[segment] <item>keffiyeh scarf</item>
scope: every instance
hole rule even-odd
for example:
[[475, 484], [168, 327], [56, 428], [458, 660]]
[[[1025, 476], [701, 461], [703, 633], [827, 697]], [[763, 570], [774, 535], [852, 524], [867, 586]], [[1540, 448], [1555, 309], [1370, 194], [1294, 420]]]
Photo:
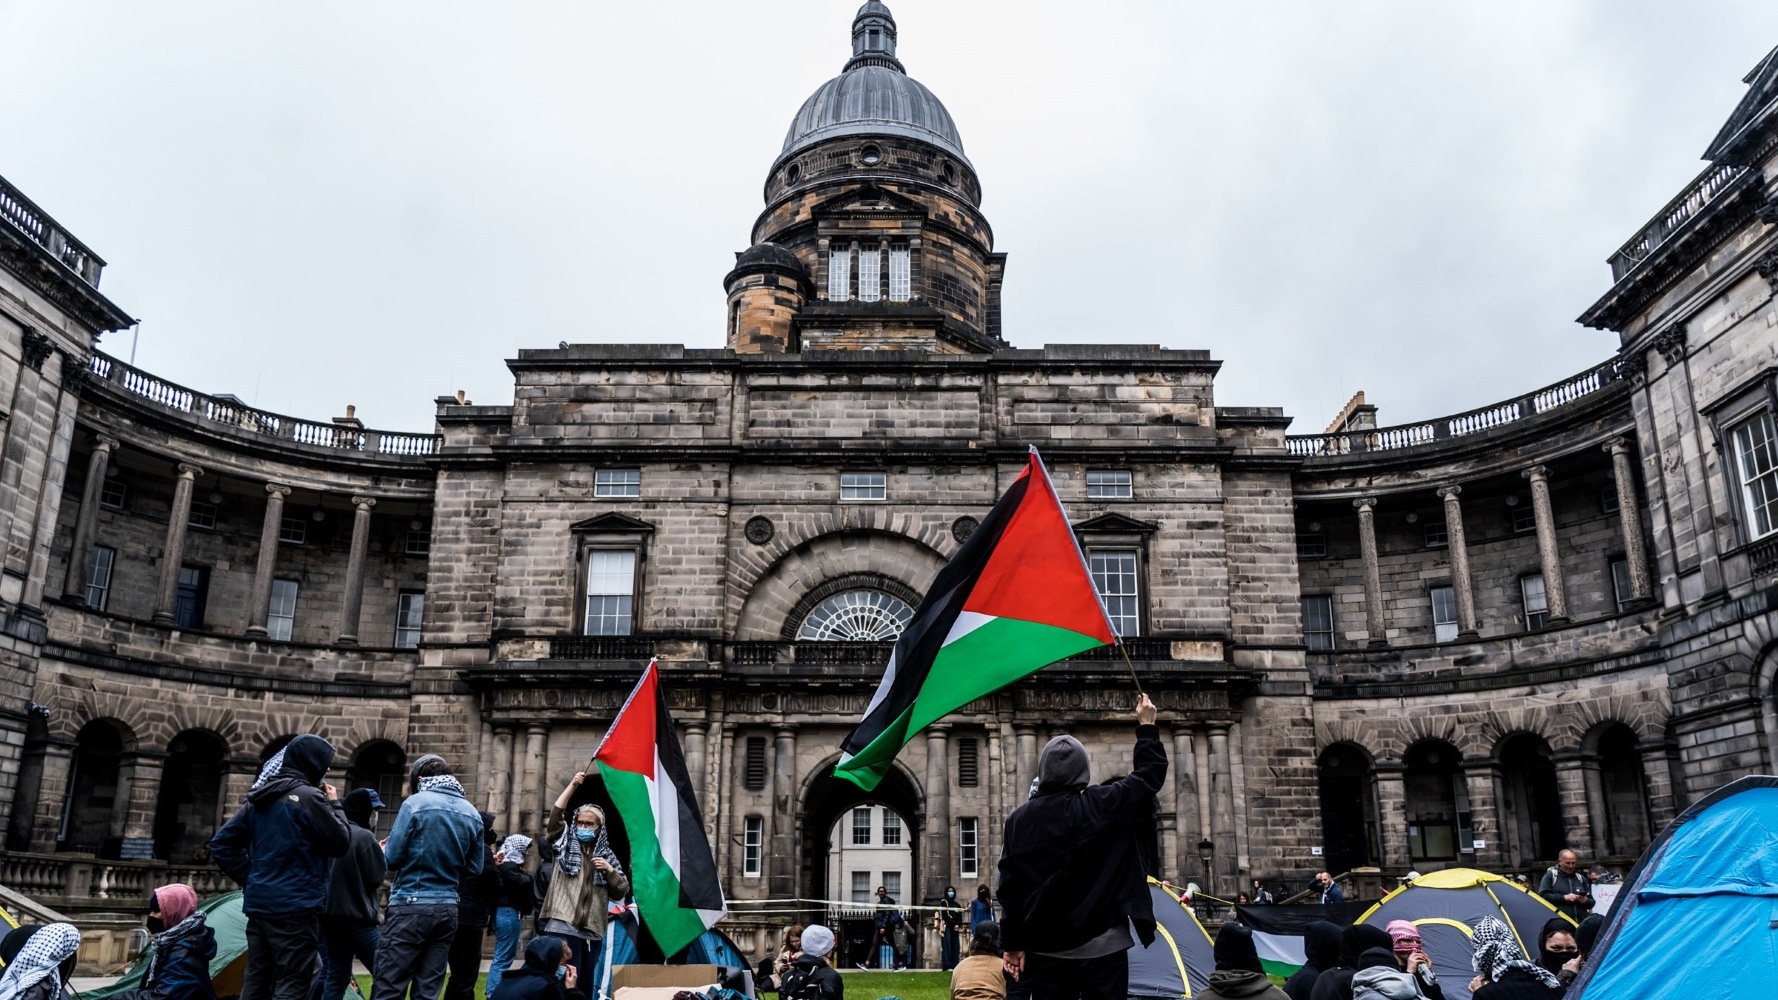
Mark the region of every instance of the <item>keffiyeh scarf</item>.
[[67, 996], [67, 991], [58, 970], [61, 963], [77, 952], [80, 942], [80, 932], [71, 924], [57, 923], [45, 926], [28, 941], [0, 976], [0, 1000], [14, 1000], [46, 978], [52, 976], [57, 989], [49, 996], [56, 998]]
[[449, 789], [453, 790], [460, 795], [466, 795], [459, 780], [453, 775], [446, 774], [419, 778], [418, 789], [422, 792]]
[[1555, 988], [1560, 985], [1556, 977], [1546, 970], [1528, 961], [1510, 929], [1499, 918], [1485, 917], [1475, 925], [1473, 936], [1474, 952], [1473, 968], [1476, 972], [1484, 976], [1491, 982], [1500, 982], [1509, 971], [1517, 970], [1534, 976], [1546, 987]]
[[501, 854], [506, 862], [523, 863], [527, 853], [533, 841], [531, 837], [521, 834], [514, 834], [507, 837], [501, 845], [497, 853]]
[[[571, 812], [561, 835], [554, 845], [557, 869], [563, 874], [572, 877], [578, 877], [582, 871], [583, 851], [579, 840], [575, 835], [575, 814]], [[610, 846], [602, 818], [595, 839], [587, 850], [593, 857], [602, 858], [621, 875], [622, 867]], [[594, 885], [606, 885], [606, 878], [604, 873], [595, 869], [593, 873]]]
[[282, 771], [288, 746], [285, 748], [280, 750], [263, 765], [249, 791], [258, 789]]

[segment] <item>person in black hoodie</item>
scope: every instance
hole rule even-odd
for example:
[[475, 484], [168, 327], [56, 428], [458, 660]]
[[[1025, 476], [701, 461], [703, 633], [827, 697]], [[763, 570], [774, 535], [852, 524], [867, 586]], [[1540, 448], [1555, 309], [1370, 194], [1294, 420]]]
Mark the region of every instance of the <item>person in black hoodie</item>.
[[1007, 818], [998, 892], [1005, 913], [1001, 925], [1006, 970], [1016, 979], [1030, 984], [1033, 1000], [1125, 1000], [1127, 989], [1131, 923], [1145, 946], [1154, 940], [1154, 914], [1135, 830], [1152, 821], [1155, 796], [1165, 782], [1169, 762], [1156, 725], [1156, 708], [1145, 694], [1139, 694], [1135, 713], [1137, 724], [1132, 773], [1113, 783], [1091, 786], [1086, 749], [1073, 736], [1057, 736], [1043, 749], [1034, 795]]
[[[497, 898], [511, 877], [502, 873], [495, 859], [493, 847], [499, 840], [493, 829], [495, 818], [490, 812], [480, 811], [486, 856], [478, 873], [461, 877], [458, 886], [458, 922], [448, 958], [449, 979], [442, 995], [443, 1000], [472, 1000], [479, 971], [483, 943]], [[524, 883], [529, 889], [529, 878]]]
[[298, 735], [264, 767], [242, 808], [214, 835], [209, 845], [213, 862], [231, 879], [242, 886], [248, 955], [241, 1000], [303, 1000], [315, 978], [320, 938], [319, 916], [325, 902], [328, 880], [328, 859], [344, 856], [351, 845], [350, 828], [334, 788], [322, 780], [334, 757], [334, 747], [316, 735]]
[[569, 948], [561, 938], [548, 935], [538, 935], [527, 946], [523, 965], [505, 976], [497, 990], [487, 1000], [585, 1000], [586, 995], [578, 986], [576, 968], [568, 960]]
[[842, 976], [825, 961], [835, 944], [835, 935], [829, 928], [816, 924], [805, 928], [800, 937], [801, 952], [784, 975], [779, 992], [781, 1000], [844, 1000], [844, 985]]
[[1352, 1000], [1353, 993], [1352, 980], [1357, 971], [1363, 967], [1361, 956], [1368, 950], [1378, 948], [1390, 952], [1394, 941], [1384, 928], [1362, 924], [1354, 924], [1342, 929], [1338, 965], [1321, 973], [1317, 978], [1310, 995], [1312, 1000]]
[[346, 854], [332, 864], [323, 912], [323, 937], [325, 960], [322, 997], [338, 999], [347, 987], [354, 957], [368, 969], [373, 968], [379, 935], [378, 894], [387, 872], [383, 851], [374, 832], [374, 814], [384, 807], [375, 790], [359, 787], [346, 796], [343, 810], [350, 824], [350, 845]]
[[1250, 928], [1237, 923], [1225, 923], [1219, 930], [1213, 946], [1215, 969], [1209, 978], [1207, 988], [1196, 995], [1202, 1000], [1286, 1000], [1287, 995], [1271, 983], [1264, 972]]
[[1319, 920], [1308, 924], [1304, 931], [1305, 964], [1286, 981], [1282, 989], [1291, 1000], [1309, 1000], [1316, 980], [1323, 971], [1331, 969], [1339, 964], [1341, 941], [1341, 927], [1329, 921]]

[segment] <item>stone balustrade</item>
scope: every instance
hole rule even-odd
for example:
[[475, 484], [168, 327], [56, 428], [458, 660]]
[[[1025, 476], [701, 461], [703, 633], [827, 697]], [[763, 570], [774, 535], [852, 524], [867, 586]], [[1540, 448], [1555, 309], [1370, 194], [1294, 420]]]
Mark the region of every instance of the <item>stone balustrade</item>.
[[236, 885], [214, 866], [172, 864], [162, 861], [107, 861], [82, 853], [52, 853], [0, 852], [0, 884], [51, 907], [67, 912], [125, 909], [131, 912], [139, 910], [153, 889], [175, 882], [190, 884], [204, 898], [236, 890]]
[[97, 289], [105, 262], [95, 254], [4, 178], [0, 178], [0, 219], [9, 224], [74, 272], [84, 283]]

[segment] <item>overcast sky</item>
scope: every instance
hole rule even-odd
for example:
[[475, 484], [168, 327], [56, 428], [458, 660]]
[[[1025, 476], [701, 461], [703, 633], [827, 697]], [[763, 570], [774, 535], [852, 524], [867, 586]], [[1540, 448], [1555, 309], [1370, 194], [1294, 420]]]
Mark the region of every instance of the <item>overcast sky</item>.
[[[641, 3], [46, 3], [0, 0], [0, 92], [7, 94], [0, 171], [108, 261], [102, 289], [141, 323], [137, 365], [202, 392], [232, 392], [263, 408], [324, 420], [351, 403], [372, 427], [430, 429], [435, 396], [463, 389], [478, 403], [511, 402], [508, 356], [561, 341], [722, 345], [724, 274], [747, 243], [767, 170], [800, 103], [848, 57], [851, 0]], [[1572, 320], [1609, 287], [1605, 259], [1703, 167], [1698, 157], [1745, 90], [1740, 78], [1778, 41], [1778, 5], [1768, 1], [1104, 3], [893, 0], [904, 64], [948, 105], [983, 183], [985, 212], [1008, 259], [1004, 334], [1015, 346], [1116, 341], [1207, 349], [1221, 361], [1219, 404], [1284, 406], [1298, 432], [1315, 432], [1360, 388], [1390, 424], [1471, 408], [1542, 386], [1608, 358], [1617, 340]], [[101, 349], [127, 358], [132, 336], [108, 334]]]

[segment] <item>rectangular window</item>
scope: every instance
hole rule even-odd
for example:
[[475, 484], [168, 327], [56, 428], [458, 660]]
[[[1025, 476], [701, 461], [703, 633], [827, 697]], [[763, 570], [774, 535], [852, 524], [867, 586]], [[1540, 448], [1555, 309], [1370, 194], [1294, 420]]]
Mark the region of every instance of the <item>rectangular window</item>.
[[394, 644], [396, 648], [416, 649], [420, 642], [424, 609], [424, 592], [417, 590], [406, 590], [399, 592]]
[[595, 472], [595, 484], [594, 494], [596, 498], [639, 498], [640, 469], [602, 469]]
[[1454, 588], [1447, 586], [1431, 587], [1429, 593], [1432, 607], [1435, 636], [1435, 641], [1441, 643], [1450, 642], [1456, 639], [1459, 629], [1454, 592]]
[[306, 543], [306, 521], [300, 517], [283, 516], [280, 521], [279, 540], [280, 544], [302, 545]]
[[902, 842], [902, 827], [899, 815], [885, 807], [882, 813], [882, 842], [884, 846], [899, 846]]
[[289, 641], [292, 636], [299, 586], [297, 581], [286, 579], [273, 579], [266, 626], [268, 637], [277, 641]]
[[743, 854], [743, 877], [760, 877], [762, 869], [763, 829], [763, 818], [758, 816], [749, 816], [744, 819]]
[[744, 784], [746, 789], [752, 791], [762, 791], [766, 783], [766, 738], [759, 736], [752, 736], [747, 739], [745, 751]]
[[881, 298], [881, 253], [875, 248], [861, 249], [858, 262], [858, 297], [859, 301], [874, 302]]
[[429, 529], [410, 530], [406, 534], [404, 549], [405, 554], [412, 555], [429, 555], [431, 533]]
[[1445, 524], [1441, 522], [1426, 524], [1424, 531], [1424, 547], [1429, 549], [1444, 548], [1448, 546], [1448, 536]]
[[841, 487], [840, 500], [886, 500], [886, 474], [881, 472], [861, 472], [859, 473], [842, 473], [840, 481]]
[[105, 610], [111, 585], [112, 574], [115, 562], [116, 550], [108, 546], [94, 545], [88, 561], [84, 599], [88, 607], [100, 611]]
[[1536, 531], [1535, 509], [1527, 504], [1512, 508], [1512, 528], [1515, 533], [1524, 533]]
[[181, 628], [198, 628], [202, 625], [207, 597], [208, 567], [183, 565], [178, 573], [175, 609], [175, 623]]
[[850, 248], [845, 248], [830, 249], [828, 261], [828, 300], [837, 302], [850, 300]]
[[854, 809], [852, 815], [852, 845], [857, 846], [869, 846], [872, 842], [873, 821], [871, 807], [860, 807]]
[[590, 635], [631, 635], [636, 553], [630, 550], [616, 551], [595, 550], [588, 553], [587, 590], [584, 634]]
[[190, 506], [188, 518], [188, 526], [205, 530], [214, 530], [216, 525], [217, 509], [216, 505], [207, 502], [193, 501]]
[[100, 497], [100, 505], [116, 509], [122, 509], [126, 506], [127, 498], [127, 488], [125, 484], [120, 478], [108, 477], [102, 482]]
[[977, 738], [971, 737], [958, 737], [958, 786], [963, 787], [978, 787], [979, 777], [979, 755]]
[[1748, 540], [1763, 537], [1778, 529], [1778, 442], [1774, 441], [1773, 421], [1769, 412], [1762, 413], [1736, 427], [1732, 433], [1739, 481], [1748, 524]]
[[893, 302], [905, 302], [911, 300], [911, 268], [910, 251], [907, 247], [891, 248], [889, 255], [889, 300]]
[[1615, 604], [1618, 611], [1624, 611], [1632, 600], [1632, 590], [1627, 559], [1615, 559], [1610, 562], [1611, 579], [1613, 584]]
[[873, 903], [873, 897], [869, 871], [853, 871], [850, 876], [851, 882], [851, 900], [854, 904], [867, 905]]
[[1608, 514], [1617, 512], [1620, 506], [1619, 499], [1615, 483], [1608, 483], [1601, 491], [1600, 503], [1602, 512]]
[[1137, 554], [1132, 551], [1094, 551], [1089, 554], [1089, 569], [1109, 618], [1118, 635], [1125, 638], [1138, 636], [1140, 632], [1139, 598], [1137, 575]]
[[1297, 552], [1299, 559], [1326, 559], [1327, 553], [1325, 534], [1316, 534], [1301, 534], [1297, 536]]
[[972, 817], [959, 819], [959, 877], [967, 879], [979, 877], [979, 820]]
[[899, 900], [901, 895], [901, 871], [884, 871], [881, 882], [890, 897]]
[[1528, 631], [1538, 631], [1544, 627], [1548, 619], [1547, 597], [1544, 579], [1541, 574], [1530, 574], [1520, 579], [1525, 624]]
[[1127, 470], [1088, 470], [1086, 476], [1088, 499], [1127, 499], [1133, 496], [1132, 474]]
[[1333, 602], [1330, 595], [1303, 596], [1301, 600], [1304, 641], [1308, 650], [1330, 650], [1334, 648]]

